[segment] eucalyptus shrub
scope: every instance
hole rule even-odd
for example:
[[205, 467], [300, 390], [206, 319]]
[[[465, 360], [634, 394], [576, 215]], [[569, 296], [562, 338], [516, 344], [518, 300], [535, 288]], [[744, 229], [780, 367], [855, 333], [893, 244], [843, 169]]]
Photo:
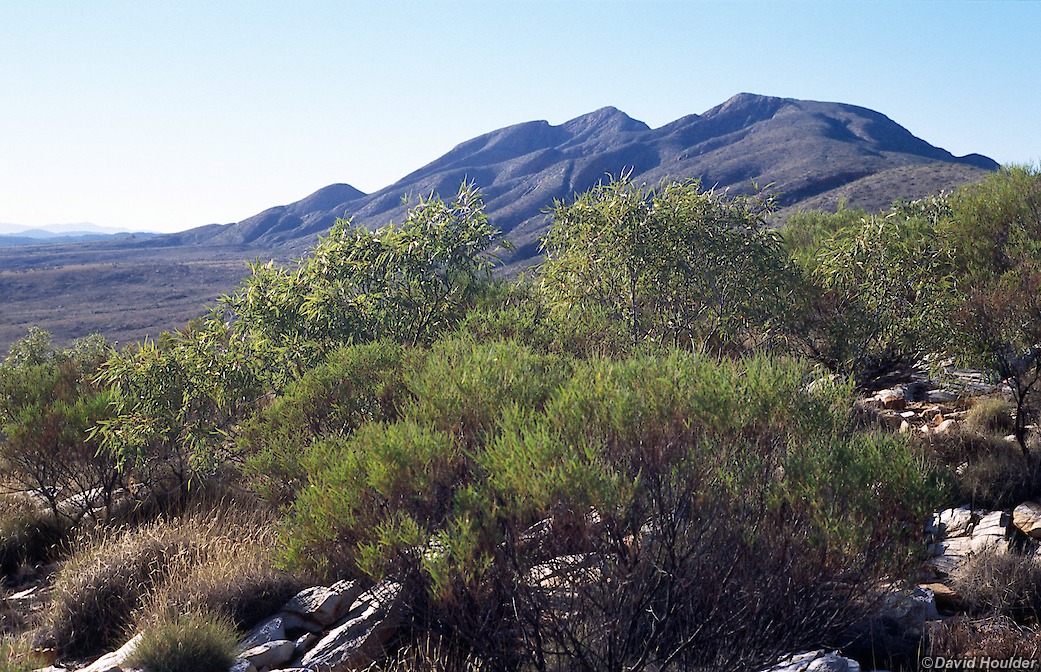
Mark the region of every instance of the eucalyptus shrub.
[[556, 202], [553, 212], [554, 222], [542, 246], [546, 256], [538, 277], [558, 329], [577, 331], [581, 337], [610, 350], [651, 342], [721, 351], [739, 350], [766, 342], [774, 335], [773, 327], [790, 302], [796, 279], [777, 235], [764, 226], [770, 203], [747, 197], [732, 197], [703, 189], [698, 181], [664, 184], [652, 190], [624, 179], [599, 185], [570, 203]]
[[48, 332], [33, 329], [13, 345], [7, 358], [0, 362], [0, 457], [4, 478], [0, 488], [30, 492], [46, 504], [59, 526], [74, 527], [84, 516], [96, 510], [110, 516], [115, 491], [125, 482], [116, 469], [117, 458], [104, 448], [92, 431], [93, 426], [110, 418], [113, 395], [95, 377], [109, 353], [107, 344], [97, 335], [83, 339], [65, 349], [53, 349]]

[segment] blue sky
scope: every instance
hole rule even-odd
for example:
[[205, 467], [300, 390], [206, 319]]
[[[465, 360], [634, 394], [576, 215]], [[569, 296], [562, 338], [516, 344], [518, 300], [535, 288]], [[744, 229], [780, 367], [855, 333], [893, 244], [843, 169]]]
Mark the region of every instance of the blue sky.
[[0, 0], [0, 222], [29, 225], [88, 221], [102, 226], [169, 231], [240, 220], [270, 206], [292, 202], [329, 183], [346, 182], [368, 192], [381, 189], [475, 135], [518, 122], [543, 118], [554, 124], [611, 104], [655, 127], [687, 114], [703, 112], [739, 92], [852, 103], [880, 111], [926, 140], [959, 155], [977, 151], [1001, 162], [1036, 163], [1041, 159], [1041, 2], [836, 0], [828, 2], [524, 0], [393, 2], [272, 1]]

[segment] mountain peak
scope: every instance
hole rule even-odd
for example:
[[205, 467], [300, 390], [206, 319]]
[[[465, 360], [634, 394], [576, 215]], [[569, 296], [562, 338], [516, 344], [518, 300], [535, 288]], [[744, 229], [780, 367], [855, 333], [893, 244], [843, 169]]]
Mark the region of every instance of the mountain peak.
[[632, 118], [620, 110], [612, 106], [606, 106], [567, 121], [561, 127], [575, 138], [582, 136], [605, 131], [616, 132], [639, 132], [651, 130], [649, 126], [643, 122]]

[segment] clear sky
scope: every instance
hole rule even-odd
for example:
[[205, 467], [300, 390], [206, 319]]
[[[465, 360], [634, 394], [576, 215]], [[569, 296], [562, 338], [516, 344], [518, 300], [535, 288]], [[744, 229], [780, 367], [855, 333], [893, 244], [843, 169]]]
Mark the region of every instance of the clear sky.
[[215, 222], [236, 222], [271, 206], [292, 202], [327, 184], [344, 181], [368, 193], [388, 185], [475, 135], [518, 122], [544, 118], [554, 124], [611, 104], [656, 128], [686, 114], [703, 112], [739, 92], [851, 103], [879, 110], [927, 141], [959, 155], [977, 151], [1004, 163], [1037, 163], [1041, 158], [1041, 1], [823, 1], [569, 0], [285, 1], [185, 0], [0, 0], [0, 222], [28, 225], [79, 222], [130, 229], [173, 231]]

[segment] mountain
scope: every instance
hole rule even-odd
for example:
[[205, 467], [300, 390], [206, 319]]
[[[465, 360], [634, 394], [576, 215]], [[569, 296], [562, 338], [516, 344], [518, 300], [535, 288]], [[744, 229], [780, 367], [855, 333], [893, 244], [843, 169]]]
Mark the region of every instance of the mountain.
[[207, 226], [180, 233], [154, 237], [130, 236], [87, 242], [0, 247], [0, 354], [32, 324], [50, 330], [61, 343], [98, 330], [111, 340], [134, 341], [182, 326], [240, 283], [250, 259], [297, 259], [340, 217], [372, 228], [404, 217], [403, 195], [439, 193], [448, 199], [466, 179], [482, 188], [490, 220], [504, 231], [516, 248], [505, 271], [512, 272], [537, 261], [538, 245], [550, 223], [545, 211], [556, 200], [567, 200], [608, 176], [630, 172], [635, 181], [653, 184], [663, 179], [701, 178], [706, 186], [744, 193], [761, 184], [785, 207], [778, 215], [806, 207], [833, 209], [841, 202], [876, 210], [899, 198], [916, 198], [981, 179], [998, 164], [980, 154], [957, 157], [920, 139], [881, 113], [851, 105], [741, 94], [703, 113], [686, 116], [656, 129], [609, 106], [558, 125], [536, 120], [496, 130], [463, 142], [443, 156], [377, 192], [366, 194], [347, 184], [331, 184], [294, 203], [273, 207], [237, 223]]
[[234, 225], [204, 227], [178, 235], [183, 244], [252, 245], [301, 253], [338, 218], [347, 216], [371, 229], [404, 216], [403, 196], [436, 193], [449, 198], [464, 179], [475, 182], [482, 189], [490, 218], [517, 247], [513, 261], [522, 263], [533, 257], [549, 223], [545, 208], [590, 188], [607, 176], [630, 172], [634, 180], [653, 184], [665, 179], [700, 178], [706, 186], [747, 194], [758, 184], [777, 197], [780, 206], [794, 207], [812, 200], [827, 207], [843, 196], [851, 206], [883, 207], [897, 198], [913, 198], [978, 179], [999, 166], [978, 153], [959, 158], [917, 137], [881, 113], [848, 104], [798, 100], [742, 93], [700, 115], [692, 114], [655, 129], [610, 106], [554, 126], [545, 121], [528, 122], [493, 131], [460, 144], [445, 155], [376, 193], [365, 194], [347, 185], [331, 185], [294, 204], [272, 208]]

